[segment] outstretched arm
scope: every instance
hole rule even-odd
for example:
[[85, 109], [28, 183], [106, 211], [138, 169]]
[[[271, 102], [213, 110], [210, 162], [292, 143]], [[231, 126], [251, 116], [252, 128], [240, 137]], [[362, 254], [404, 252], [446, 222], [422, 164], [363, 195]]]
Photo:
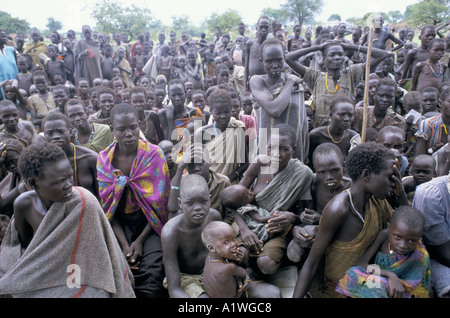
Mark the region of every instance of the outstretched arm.
[[297, 62], [298, 59], [303, 56], [307, 55], [316, 51], [321, 51], [324, 47], [323, 43], [322, 45], [318, 45], [309, 47], [307, 48], [301, 49], [288, 53], [285, 58], [286, 64], [287, 64], [296, 72], [303, 77], [305, 74], [307, 68], [303, 65]]

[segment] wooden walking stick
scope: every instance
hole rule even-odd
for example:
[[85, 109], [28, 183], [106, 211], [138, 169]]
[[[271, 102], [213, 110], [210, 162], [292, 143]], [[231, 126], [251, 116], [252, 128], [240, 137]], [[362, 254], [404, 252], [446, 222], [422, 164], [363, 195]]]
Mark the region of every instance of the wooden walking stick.
[[372, 48], [373, 42], [372, 44], [373, 32], [373, 26], [370, 27], [369, 36], [368, 43], [369, 43], [367, 51], [365, 77], [365, 88], [364, 92], [363, 109], [363, 121], [361, 133], [361, 143], [364, 143], [366, 140], [366, 134], [367, 124], [368, 118], [367, 113], [369, 86], [370, 67], [370, 63]]

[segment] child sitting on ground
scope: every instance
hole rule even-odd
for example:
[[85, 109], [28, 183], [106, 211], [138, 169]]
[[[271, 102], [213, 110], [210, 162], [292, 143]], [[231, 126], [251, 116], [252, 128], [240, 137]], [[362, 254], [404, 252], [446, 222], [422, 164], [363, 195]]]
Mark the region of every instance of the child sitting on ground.
[[[431, 276], [429, 255], [421, 239], [424, 230], [425, 220], [421, 212], [413, 207], [401, 206], [394, 211], [387, 229], [381, 230], [374, 242], [360, 258], [357, 266], [350, 267], [343, 278], [338, 283], [336, 291], [348, 297], [357, 298], [431, 298]], [[368, 264], [375, 255], [375, 264]]]
[[245, 269], [234, 262], [241, 262], [244, 254], [238, 247], [235, 241], [235, 233], [232, 227], [227, 223], [220, 221], [214, 221], [205, 226], [201, 234], [202, 241], [209, 252], [208, 256], [205, 261], [205, 266], [203, 270], [203, 287], [209, 297], [216, 298], [240, 298], [248, 286], [248, 282], [244, 285], [247, 275]]
[[294, 262], [300, 262], [302, 257], [311, 245], [316, 235], [320, 218], [324, 208], [331, 199], [337, 194], [350, 187], [351, 181], [349, 178], [344, 176], [344, 158], [340, 148], [331, 143], [323, 143], [316, 148], [312, 157], [315, 173], [311, 187], [312, 196], [313, 196], [312, 204], [301, 213], [300, 218], [302, 225], [294, 227], [293, 231], [294, 237], [288, 246], [287, 251], [287, 255], [290, 260]]

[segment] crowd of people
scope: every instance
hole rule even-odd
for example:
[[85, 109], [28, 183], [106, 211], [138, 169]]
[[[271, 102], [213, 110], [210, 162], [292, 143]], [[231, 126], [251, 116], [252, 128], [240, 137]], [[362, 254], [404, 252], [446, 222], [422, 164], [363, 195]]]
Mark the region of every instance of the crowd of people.
[[449, 24], [421, 26], [420, 30], [387, 28], [382, 15], [374, 17], [372, 29], [341, 23], [334, 27], [307, 28], [303, 37], [300, 26], [295, 26], [291, 35], [280, 23], [262, 15], [257, 22], [255, 34], [249, 33], [244, 22], [236, 26], [239, 34], [233, 37], [218, 30], [212, 40], [190, 38], [184, 31], [179, 39], [176, 32], [158, 33], [155, 43], [144, 29], [133, 44], [125, 32], [103, 34], [83, 25], [80, 40], [71, 29], [65, 36], [53, 31], [46, 42], [35, 28], [28, 37], [8, 35], [0, 29], [0, 242], [0, 297], [275, 298], [283, 297], [281, 287], [267, 279], [287, 267], [294, 267], [299, 275], [291, 297], [419, 298], [450, 298], [450, 144], [447, 136], [450, 125], [450, 36], [443, 34]]

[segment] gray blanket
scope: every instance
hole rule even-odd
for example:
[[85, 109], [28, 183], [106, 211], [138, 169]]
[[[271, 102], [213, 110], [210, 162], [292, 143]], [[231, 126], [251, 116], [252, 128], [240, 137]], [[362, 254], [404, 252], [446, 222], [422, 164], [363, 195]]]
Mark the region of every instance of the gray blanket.
[[0, 256], [0, 295], [10, 295], [17, 297], [135, 297], [133, 289], [133, 276], [110, 225], [98, 201], [88, 190], [78, 187], [74, 187], [71, 199], [65, 203], [55, 202], [46, 214], [28, 247], [22, 252], [14, 217], [12, 218], [2, 242]]

